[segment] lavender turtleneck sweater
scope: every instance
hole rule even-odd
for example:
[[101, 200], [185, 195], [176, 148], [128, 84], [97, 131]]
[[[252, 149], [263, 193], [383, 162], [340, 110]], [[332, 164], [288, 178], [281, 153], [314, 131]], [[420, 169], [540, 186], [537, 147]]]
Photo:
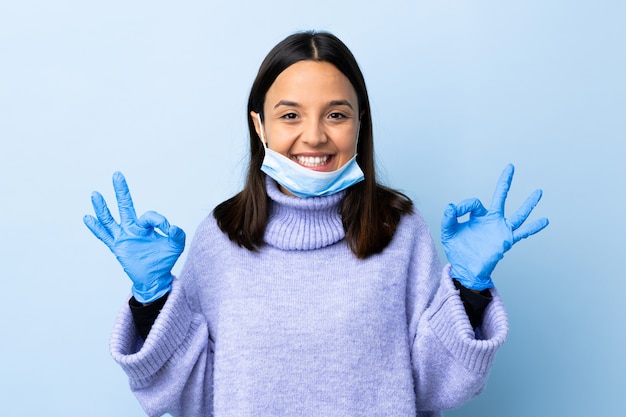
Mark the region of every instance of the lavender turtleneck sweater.
[[168, 412], [173, 416], [441, 416], [441, 410], [458, 406], [481, 392], [498, 347], [504, 342], [508, 327], [505, 311], [496, 290], [492, 290], [493, 300], [485, 311], [480, 332], [474, 332], [446, 268], [441, 268], [428, 228], [419, 214], [404, 216], [390, 245], [381, 253], [359, 261], [348, 248], [338, 208], [344, 193], [326, 197], [303, 199], [283, 195], [272, 181], [268, 181], [268, 193], [273, 203], [265, 237], [267, 245], [255, 253], [239, 247], [218, 229], [214, 217], [207, 217], [197, 230], [180, 277], [174, 280], [172, 291], [144, 343], [137, 333], [128, 306], [120, 313], [111, 338], [112, 355], [129, 376], [130, 387], [149, 416], [158, 416]]

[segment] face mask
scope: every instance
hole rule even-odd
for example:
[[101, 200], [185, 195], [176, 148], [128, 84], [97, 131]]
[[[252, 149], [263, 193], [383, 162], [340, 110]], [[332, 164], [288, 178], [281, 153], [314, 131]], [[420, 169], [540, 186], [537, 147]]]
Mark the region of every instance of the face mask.
[[261, 170], [293, 194], [299, 197], [311, 197], [332, 195], [349, 187], [363, 180], [365, 176], [356, 161], [356, 154], [346, 164], [336, 171], [328, 172], [315, 171], [304, 167], [283, 155], [269, 148], [264, 136], [262, 123], [259, 114], [257, 114], [262, 141], [264, 145], [265, 153]]

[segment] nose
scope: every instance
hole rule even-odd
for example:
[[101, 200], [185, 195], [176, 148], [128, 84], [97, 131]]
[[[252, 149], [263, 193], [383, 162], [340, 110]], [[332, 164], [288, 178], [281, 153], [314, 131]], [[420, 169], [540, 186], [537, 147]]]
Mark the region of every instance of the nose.
[[318, 146], [327, 142], [328, 138], [322, 122], [318, 120], [313, 118], [303, 125], [303, 130], [301, 136], [302, 141], [313, 147]]

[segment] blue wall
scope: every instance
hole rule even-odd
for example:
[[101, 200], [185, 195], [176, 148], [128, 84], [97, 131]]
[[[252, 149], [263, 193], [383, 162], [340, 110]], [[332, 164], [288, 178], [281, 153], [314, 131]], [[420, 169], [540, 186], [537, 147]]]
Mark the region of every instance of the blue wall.
[[103, 2], [23, 0], [0, 4], [0, 191], [2, 298], [0, 305], [0, 390], [4, 415], [61, 416], [143, 416], [128, 388], [125, 376], [108, 355], [108, 339], [111, 326], [128, 293], [130, 284], [111, 254], [82, 224], [82, 215], [91, 212], [89, 195], [96, 188], [112, 203], [111, 172], [122, 169], [128, 180], [139, 212], [155, 208], [191, 234], [208, 210], [241, 187], [246, 151], [245, 105], [249, 88], [262, 58], [283, 37], [299, 29], [332, 30], [352, 48], [364, 71], [372, 100], [378, 161], [383, 180], [413, 197], [439, 241], [439, 219], [445, 205], [474, 195], [489, 203], [498, 174], [509, 161], [517, 168], [507, 207], [511, 213], [535, 187], [544, 188], [544, 197], [532, 218], [548, 216], [552, 224], [542, 233], [516, 245], [495, 270], [494, 280], [505, 300], [511, 323], [510, 337], [498, 355], [486, 392], [463, 408], [445, 413], [449, 416], [515, 417], [616, 415], [626, 408], [625, 360], [624, 241], [626, 106], [626, 8], [621, 1], [382, 1], [375, 4], [322, 0], [301, 5], [272, 0], [255, 2], [161, 1]]

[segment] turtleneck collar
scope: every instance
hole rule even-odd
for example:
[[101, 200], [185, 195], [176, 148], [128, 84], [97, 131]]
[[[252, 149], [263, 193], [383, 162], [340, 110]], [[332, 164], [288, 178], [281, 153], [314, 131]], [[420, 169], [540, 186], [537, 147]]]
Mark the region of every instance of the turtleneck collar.
[[345, 237], [345, 233], [340, 212], [340, 205], [345, 194], [345, 190], [329, 196], [320, 197], [302, 198], [289, 196], [281, 192], [275, 180], [266, 177], [266, 188], [270, 201], [270, 214], [265, 233], [265, 240], [267, 244], [283, 250], [307, 250], [318, 249], [336, 243]]

